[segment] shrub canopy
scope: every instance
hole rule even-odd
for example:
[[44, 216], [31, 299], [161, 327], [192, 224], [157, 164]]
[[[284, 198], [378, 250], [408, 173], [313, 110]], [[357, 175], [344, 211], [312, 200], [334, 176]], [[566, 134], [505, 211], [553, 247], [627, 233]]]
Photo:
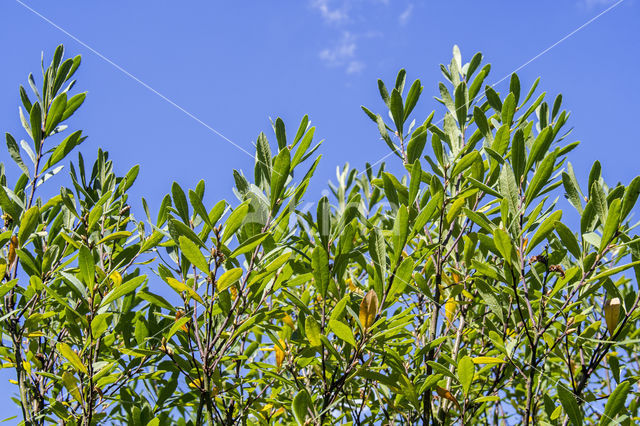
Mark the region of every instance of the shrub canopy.
[[[236, 202], [206, 198], [204, 180], [188, 191], [174, 183], [161, 203], [142, 201], [143, 221], [133, 217], [127, 192], [138, 176], [138, 165], [123, 175], [101, 149], [91, 165], [81, 156], [69, 163], [69, 154], [87, 137], [64, 124], [85, 101], [85, 93], [74, 93], [79, 57], [64, 60], [60, 45], [38, 84], [29, 74], [30, 93], [20, 85], [20, 117], [25, 135], [6, 134], [8, 154], [21, 172], [9, 177], [0, 166], [0, 246], [2, 367], [15, 370], [16, 401], [25, 425], [126, 423], [132, 425], [191, 424], [497, 424], [502, 422], [534, 424], [630, 423], [638, 414], [638, 394], [631, 388], [637, 377], [640, 242], [630, 222], [640, 189], [640, 177], [627, 184], [605, 185], [599, 163], [594, 164], [587, 181], [580, 184], [566, 155], [578, 145], [570, 141], [560, 94], [551, 102], [536, 93], [539, 79], [526, 91], [515, 73], [504, 95], [487, 84], [490, 69], [478, 52], [465, 64], [456, 46], [450, 64], [441, 66], [444, 82], [439, 83], [438, 111], [423, 119], [412, 114], [424, 88], [418, 79], [408, 86], [404, 69], [392, 85], [377, 81], [382, 103], [364, 111], [405, 172], [395, 175], [374, 162], [360, 172], [346, 166], [339, 169], [329, 197], [322, 197], [309, 212], [300, 205], [320, 158], [308, 117], [288, 133], [281, 118], [273, 122], [275, 144], [262, 132], [256, 139], [254, 171], [234, 171]], [[39, 189], [67, 165], [68, 175], [56, 196], [42, 199]], [[561, 207], [577, 210], [579, 223], [564, 220]]]

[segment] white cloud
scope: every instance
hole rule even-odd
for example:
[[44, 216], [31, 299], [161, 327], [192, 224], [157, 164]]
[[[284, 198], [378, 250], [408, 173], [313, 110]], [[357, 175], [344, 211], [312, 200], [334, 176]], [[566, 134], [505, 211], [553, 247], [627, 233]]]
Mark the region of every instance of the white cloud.
[[[366, 65], [364, 61], [357, 54], [358, 40], [379, 36], [381, 34], [365, 29], [355, 29], [361, 27], [363, 20], [363, 10], [377, 4], [385, 9], [392, 2], [388, 0], [307, 0], [310, 7], [316, 11], [324, 23], [331, 26], [335, 32], [335, 36], [328, 39], [327, 43], [318, 54], [319, 58], [326, 66], [343, 68], [347, 74], [356, 74], [362, 72]], [[409, 20], [414, 7], [411, 3], [399, 18], [401, 22]]]
[[364, 69], [365, 65], [363, 62], [355, 60], [349, 62], [346, 71], [349, 74], [357, 74], [361, 72]]
[[336, 44], [328, 48], [321, 50], [319, 54], [320, 59], [328, 66], [335, 67], [345, 67], [345, 71], [350, 74], [361, 72], [364, 68], [365, 64], [357, 59], [356, 56], [357, 45], [356, 38], [352, 33], [345, 31], [340, 39]]
[[413, 10], [414, 6], [411, 2], [404, 11], [399, 15], [398, 20], [401, 25], [405, 25], [411, 17]]
[[607, 6], [612, 4], [617, 0], [579, 0], [581, 4], [587, 8], [592, 8], [600, 6]]
[[322, 17], [326, 22], [333, 23], [346, 21], [348, 17], [347, 8], [347, 3], [343, 3], [341, 7], [332, 7], [331, 0], [312, 0], [311, 5], [314, 8], [319, 11]]

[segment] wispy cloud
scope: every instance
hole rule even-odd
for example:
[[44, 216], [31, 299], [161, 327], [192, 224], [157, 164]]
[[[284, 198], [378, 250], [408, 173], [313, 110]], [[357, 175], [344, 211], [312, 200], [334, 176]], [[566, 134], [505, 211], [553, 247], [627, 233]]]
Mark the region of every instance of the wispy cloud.
[[409, 4], [403, 12], [399, 15], [398, 20], [400, 24], [400, 25], [404, 25], [408, 22], [412, 15], [414, 7], [413, 3], [409, 3]]
[[318, 11], [324, 20], [329, 23], [343, 22], [348, 19], [348, 3], [344, 2], [338, 7], [334, 7], [332, 0], [311, 0], [311, 6]]
[[587, 8], [592, 8], [600, 6], [605, 6], [613, 4], [616, 0], [579, 0], [579, 3]]
[[357, 44], [357, 37], [348, 31], [344, 31], [341, 37], [336, 44], [320, 51], [319, 56], [322, 61], [328, 66], [333, 67], [345, 67], [345, 71], [349, 74], [359, 73], [364, 69], [365, 65], [362, 61], [358, 60], [356, 56]]

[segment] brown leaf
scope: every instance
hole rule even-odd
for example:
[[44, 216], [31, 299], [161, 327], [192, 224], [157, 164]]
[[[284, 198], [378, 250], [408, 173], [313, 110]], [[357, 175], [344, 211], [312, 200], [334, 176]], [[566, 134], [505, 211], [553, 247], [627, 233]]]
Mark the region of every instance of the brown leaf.
[[378, 298], [376, 292], [373, 290], [369, 290], [363, 299], [360, 305], [359, 314], [359, 319], [366, 331], [374, 322], [377, 314], [378, 308]]
[[439, 396], [448, 400], [454, 403], [459, 410], [460, 410], [460, 406], [457, 400], [450, 391], [446, 389], [439, 386], [436, 386], [436, 391]]
[[16, 257], [16, 247], [18, 246], [19, 242], [17, 236], [13, 235], [11, 239], [8, 256], [8, 263], [9, 267], [12, 265]]
[[616, 298], [606, 300], [604, 306], [604, 313], [607, 326], [610, 335], [613, 335], [618, 324], [621, 304], [620, 299], [616, 297]]

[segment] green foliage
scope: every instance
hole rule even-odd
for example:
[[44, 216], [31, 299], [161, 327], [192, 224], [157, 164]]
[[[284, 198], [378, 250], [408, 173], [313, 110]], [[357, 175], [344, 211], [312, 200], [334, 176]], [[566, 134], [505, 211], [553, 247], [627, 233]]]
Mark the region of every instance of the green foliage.
[[[445, 81], [438, 86], [443, 115], [435, 111], [423, 120], [412, 115], [424, 87], [417, 79], [405, 93], [406, 72], [401, 69], [391, 90], [378, 80], [384, 113], [361, 107], [407, 172], [399, 176], [368, 164], [361, 173], [346, 166], [338, 171], [336, 185], [310, 209], [300, 204], [317, 166], [315, 131], [305, 115], [292, 138], [280, 117], [273, 123], [276, 145], [262, 132], [257, 139], [253, 178], [234, 170], [236, 203], [207, 200], [204, 180], [188, 191], [174, 182], [153, 220], [146, 200], [142, 199], [146, 222], [133, 218], [127, 192], [139, 174], [137, 165], [122, 177], [102, 150], [89, 168], [82, 155], [69, 164], [68, 156], [85, 138], [80, 129], [63, 138], [65, 123], [85, 100], [85, 94], [70, 95], [80, 57], [63, 61], [63, 48], [57, 48], [39, 86], [30, 74], [31, 96], [20, 86], [20, 118], [29, 142], [6, 135], [8, 154], [21, 173], [11, 184], [0, 166], [2, 339], [2, 367], [13, 369], [24, 424], [247, 424], [497, 424], [502, 422], [532, 424], [629, 423], [638, 417], [638, 396], [631, 384], [640, 374], [637, 367], [640, 242], [630, 222], [640, 190], [640, 177], [625, 185], [607, 186], [596, 162], [583, 191], [566, 156], [577, 144], [565, 144], [568, 113], [561, 110], [561, 95], [548, 107], [544, 93], [532, 101], [538, 80], [525, 95], [515, 73], [504, 95], [485, 83], [491, 68], [478, 53], [466, 64], [456, 46], [450, 64], [440, 66]], [[68, 165], [69, 174], [56, 196], [42, 200], [38, 188]], [[561, 190], [580, 217], [579, 225], [568, 222], [556, 195]]]

